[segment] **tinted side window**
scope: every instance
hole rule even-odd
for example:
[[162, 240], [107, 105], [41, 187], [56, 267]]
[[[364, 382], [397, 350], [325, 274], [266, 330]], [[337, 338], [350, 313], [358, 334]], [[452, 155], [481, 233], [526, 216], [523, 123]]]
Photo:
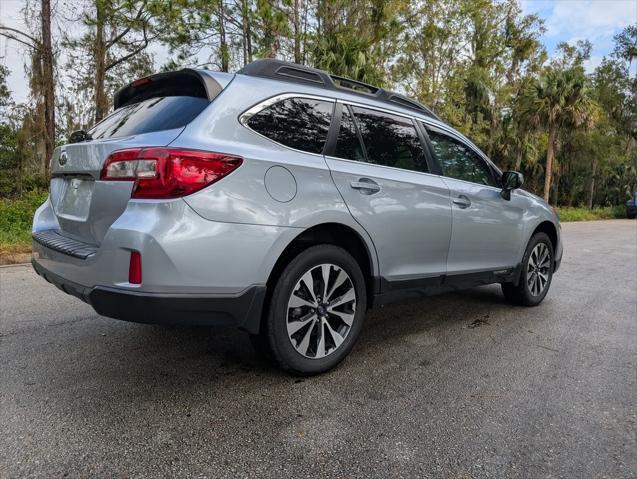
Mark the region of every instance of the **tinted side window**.
[[483, 159], [478, 156], [473, 150], [459, 142], [445, 135], [428, 130], [428, 134], [435, 154], [441, 165], [444, 175], [453, 178], [470, 182], [491, 186], [497, 186], [495, 179], [490, 169]]
[[365, 155], [352, 117], [347, 106], [343, 106], [342, 117], [334, 155], [335, 157], [359, 161], [365, 161]]
[[428, 171], [423, 149], [413, 122], [409, 119], [396, 115], [361, 108], [353, 107], [353, 112], [361, 133], [367, 154], [368, 162], [393, 167], [424, 172]]
[[134, 135], [183, 127], [200, 114], [211, 102], [206, 98], [179, 96], [172, 97], [157, 97], [141, 101], [118, 109], [92, 128], [89, 132], [93, 139], [111, 138]]
[[300, 98], [290, 98], [276, 103], [250, 117], [247, 123], [250, 128], [272, 140], [289, 147], [296, 149], [313, 153], [322, 153], [330, 125], [333, 107], [333, 102]]

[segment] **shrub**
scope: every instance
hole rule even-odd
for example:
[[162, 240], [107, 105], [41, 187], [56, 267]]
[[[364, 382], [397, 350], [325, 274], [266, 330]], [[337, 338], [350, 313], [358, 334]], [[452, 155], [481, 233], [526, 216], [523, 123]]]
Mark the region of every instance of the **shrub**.
[[558, 213], [562, 222], [583, 221], [598, 220], [620, 218], [625, 218], [625, 208], [621, 206], [612, 207], [594, 208], [592, 209], [576, 207], [561, 207], [557, 208]]
[[0, 199], [0, 246], [16, 245], [23, 244], [30, 244], [31, 238], [31, 231], [33, 216], [35, 211], [47, 198], [48, 192], [44, 190], [35, 190], [24, 194], [22, 197], [15, 199]]

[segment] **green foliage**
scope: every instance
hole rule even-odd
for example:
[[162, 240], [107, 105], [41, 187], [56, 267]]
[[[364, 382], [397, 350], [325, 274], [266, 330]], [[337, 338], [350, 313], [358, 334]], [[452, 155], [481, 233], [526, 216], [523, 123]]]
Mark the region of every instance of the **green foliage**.
[[[88, 127], [109, 111], [113, 93], [121, 86], [148, 73], [192, 67], [233, 72], [258, 57], [274, 57], [322, 68], [333, 74], [392, 89], [415, 97], [468, 137], [503, 168], [524, 172], [526, 189], [550, 197], [552, 204], [570, 206], [610, 206], [624, 203], [627, 189], [637, 180], [637, 80], [630, 75], [637, 55], [637, 24], [627, 27], [615, 37], [615, 49], [592, 73], [583, 68], [593, 46], [586, 40], [559, 44], [557, 53], [550, 60], [540, 38], [545, 30], [543, 19], [523, 12], [519, 0], [82, 0], [62, 3], [54, 22], [62, 28], [56, 39], [68, 63], [58, 66], [57, 139], [61, 144], [72, 130]], [[42, 146], [43, 116], [33, 104], [13, 105], [4, 81], [8, 70], [0, 67], [0, 196], [16, 196], [46, 184], [42, 169], [46, 161]], [[27, 8], [23, 12], [33, 38], [38, 38], [34, 10]], [[29, 68], [33, 103], [38, 104], [37, 68]], [[152, 53], [160, 45], [171, 54], [162, 65], [156, 65]], [[26, 65], [38, 65], [37, 51], [27, 51]], [[82, 28], [70, 28], [77, 22]]]
[[35, 211], [48, 197], [48, 193], [44, 190], [34, 190], [26, 193], [19, 199], [4, 199], [0, 198], [0, 248], [10, 245], [18, 245], [29, 244], [31, 240], [31, 229], [33, 218]]
[[6, 81], [9, 74], [9, 70], [5, 65], [0, 65], [0, 112], [4, 114], [4, 110], [12, 104], [11, 97], [11, 92], [8, 88]]
[[527, 89], [523, 98], [522, 116], [532, 125], [537, 128], [554, 125], [558, 128], [564, 126], [576, 128], [586, 124], [592, 126], [594, 119], [594, 111], [595, 106], [590, 98], [586, 87], [587, 83], [583, 68], [579, 67], [566, 69], [561, 69], [549, 67], [545, 73]]
[[615, 43], [614, 56], [623, 60], [629, 63], [636, 59], [637, 59], [637, 23], [624, 28], [624, 30], [614, 37]]
[[120, 88], [133, 80], [153, 73], [154, 61], [147, 48], [152, 40], [158, 37], [152, 26], [155, 2], [150, 0], [87, 0], [83, 8], [77, 9], [73, 4], [66, 13], [74, 23], [80, 24], [82, 34], [78, 36], [76, 28], [62, 32], [61, 43], [67, 54], [67, 61], [64, 67], [66, 90], [62, 96], [64, 113], [69, 119], [64, 137], [74, 130], [89, 127], [107, 114], [112, 103], [112, 95]]
[[557, 208], [558, 213], [561, 221], [564, 222], [587, 221], [613, 219], [626, 217], [626, 212], [624, 206], [617, 206], [613, 207], [596, 208], [592, 209], [572, 207], [563, 207]]
[[401, 27], [398, 18], [399, 14], [404, 8], [404, 2], [379, 0], [325, 0], [318, 3], [318, 21], [321, 26], [311, 38], [312, 48], [311, 60], [314, 65], [333, 74], [380, 86], [384, 86], [388, 81], [385, 65], [394, 52]]

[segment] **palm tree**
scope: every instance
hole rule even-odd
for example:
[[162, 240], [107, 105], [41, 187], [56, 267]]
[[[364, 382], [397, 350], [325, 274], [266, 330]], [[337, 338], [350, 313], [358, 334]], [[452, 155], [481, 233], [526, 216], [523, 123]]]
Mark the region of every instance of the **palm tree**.
[[548, 202], [551, 188], [553, 164], [557, 139], [562, 128], [589, 128], [593, 126], [596, 111], [595, 104], [590, 98], [586, 86], [586, 78], [583, 70], [580, 66], [563, 69], [552, 66], [547, 68], [543, 76], [529, 86], [523, 97], [521, 112], [525, 121], [535, 129], [548, 129], [548, 140], [546, 160], [544, 188], [544, 199]]

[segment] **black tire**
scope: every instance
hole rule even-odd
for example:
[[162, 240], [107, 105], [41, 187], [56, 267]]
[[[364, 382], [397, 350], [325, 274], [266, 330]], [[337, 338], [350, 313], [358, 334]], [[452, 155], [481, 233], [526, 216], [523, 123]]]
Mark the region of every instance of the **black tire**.
[[[503, 293], [508, 302], [516, 305], [529, 306], [535, 306], [541, 303], [545, 297], [551, 285], [554, 267], [554, 252], [552, 243], [549, 237], [544, 233], [540, 232], [535, 234], [529, 242], [522, 260], [519, 280], [517, 285], [513, 283], [501, 283]], [[533, 280], [533, 274], [536, 269], [534, 266], [529, 267], [529, 263], [532, 253], [542, 243], [547, 249], [550, 255], [548, 269], [542, 271], [549, 276], [543, 288], [539, 294], [534, 294], [529, 285], [529, 279]], [[535, 275], [539, 274], [535, 271]]]
[[[349, 354], [361, 330], [366, 312], [367, 303], [365, 281], [360, 267], [356, 261], [347, 251], [337, 246], [324, 244], [310, 247], [297, 255], [281, 273], [274, 287], [262, 334], [262, 341], [258, 339], [257, 344], [267, 344], [272, 356], [281, 368], [294, 374], [306, 376], [322, 373], [335, 367]], [[338, 282], [339, 269], [345, 272], [348, 277], [341, 285], [350, 293], [355, 291], [355, 300], [342, 304], [351, 309], [351, 326], [340, 322], [340, 312], [332, 313], [322, 309], [323, 313], [312, 307], [306, 306], [295, 308], [288, 307], [302, 279], [308, 272], [314, 279], [312, 287], [316, 299], [320, 298], [315, 292], [322, 286], [320, 265], [330, 265], [327, 284], [334, 285]], [[312, 316], [316, 318], [306, 322], [309, 326], [298, 330], [296, 334], [313, 338], [318, 345], [319, 330], [324, 336], [321, 350], [324, 355], [330, 349], [329, 353], [323, 357], [319, 357], [319, 346], [315, 352], [317, 358], [307, 357], [297, 350], [301, 343], [288, 334], [288, 321], [296, 321], [294, 315], [303, 308], [307, 308], [301, 319]], [[339, 345], [336, 344], [335, 337], [323, 323], [323, 319], [337, 324], [341, 332], [345, 327], [347, 332]], [[337, 294], [340, 288], [335, 288], [332, 293]], [[319, 318], [318, 314], [326, 314]]]

